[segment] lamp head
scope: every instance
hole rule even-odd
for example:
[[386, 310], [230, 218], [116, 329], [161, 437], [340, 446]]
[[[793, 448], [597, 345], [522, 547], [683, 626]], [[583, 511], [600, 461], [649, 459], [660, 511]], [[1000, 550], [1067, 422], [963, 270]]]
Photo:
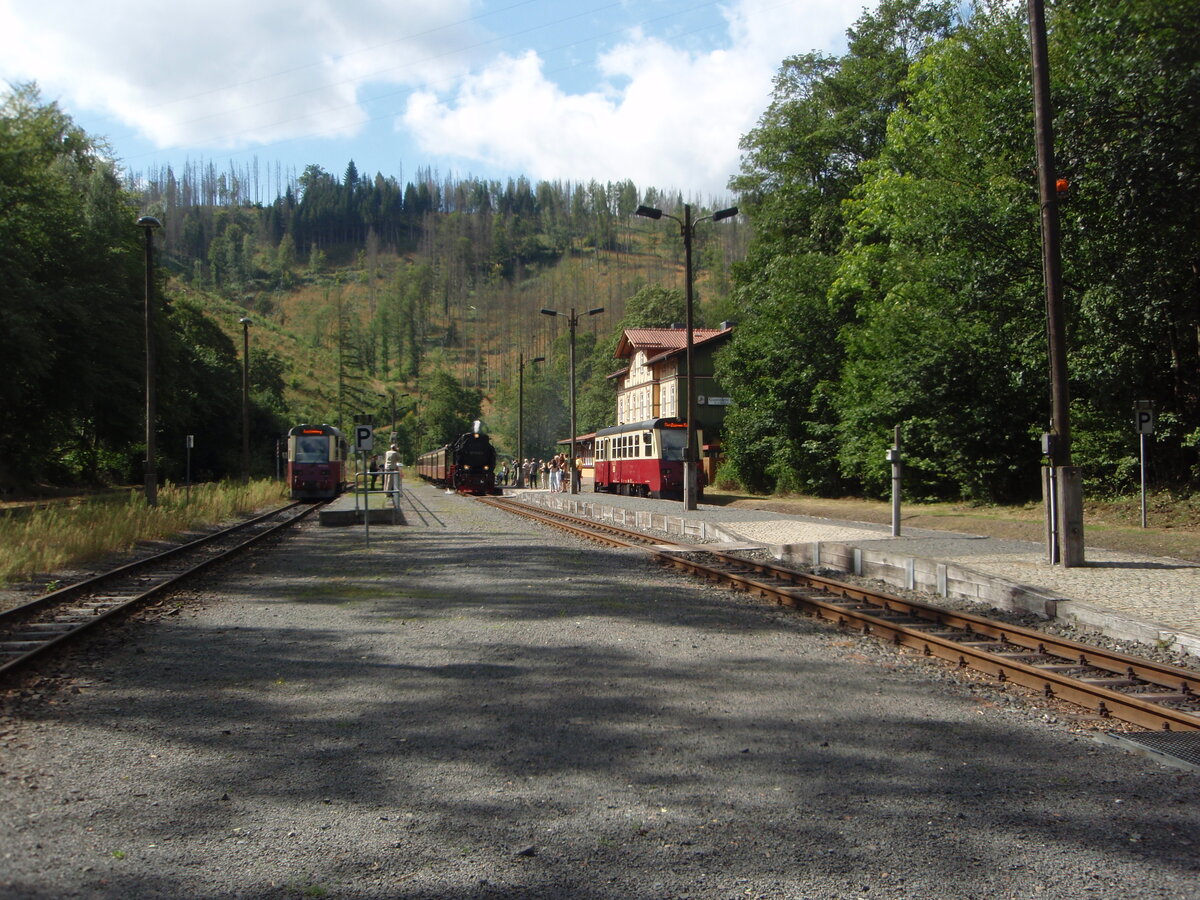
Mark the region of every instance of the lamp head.
[[241, 324], [244, 326], [249, 326], [252, 321], [249, 317], [241, 317], [239, 320], [239, 324]]
[[559, 315], [559, 312], [556, 310], [546, 308], [542, 308], [540, 311], [542, 315], [555, 316]]
[[148, 215], [139, 217], [136, 222], [136, 226], [148, 229], [161, 228], [161, 222], [156, 218]]
[[595, 315], [603, 312], [605, 307], [597, 307], [592, 309], [588, 310], [587, 315]]
[[545, 361], [545, 357], [540, 356], [534, 358], [529, 362], [534, 363]]
[[712, 220], [715, 222], [738, 215], [739, 210], [736, 206], [716, 212], [712, 216]]
[[663, 215], [662, 210], [641, 205], [636, 209], [636, 215], [653, 219], [660, 219]]

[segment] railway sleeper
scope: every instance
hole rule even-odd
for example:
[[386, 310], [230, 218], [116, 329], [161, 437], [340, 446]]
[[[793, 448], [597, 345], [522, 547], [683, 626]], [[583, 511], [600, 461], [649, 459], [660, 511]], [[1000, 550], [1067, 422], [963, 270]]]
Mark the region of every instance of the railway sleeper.
[[1079, 679], [1082, 683], [1097, 687], [1111, 688], [1136, 686], [1142, 682], [1124, 677], [1114, 677], [1106, 678], [1102, 677], [1100, 678], [1083, 678]]
[[11, 646], [14, 644], [42, 643], [59, 633], [65, 633], [72, 628], [67, 628], [60, 632], [27, 632], [29, 631], [15, 632], [6, 636], [0, 642], [0, 646]]
[[1142, 690], [1138, 691], [1126, 691], [1130, 697], [1137, 697], [1141, 700], [1151, 700], [1157, 703], [1195, 703], [1196, 698], [1195, 694], [1182, 694], [1182, 692], [1169, 691], [1164, 694], [1154, 694], [1154, 691], [1148, 690]]
[[1048, 664], [1040, 664], [1036, 667], [1041, 670], [1053, 673], [1067, 674], [1085, 671], [1086, 667], [1079, 664], [1050, 663]]
[[997, 657], [1014, 661], [1035, 664], [1044, 655], [1034, 652], [1001, 652], [992, 654]]
[[32, 647], [45, 643], [45, 638], [38, 638], [26, 640], [11, 639], [0, 642], [0, 651], [22, 653], [27, 651]]

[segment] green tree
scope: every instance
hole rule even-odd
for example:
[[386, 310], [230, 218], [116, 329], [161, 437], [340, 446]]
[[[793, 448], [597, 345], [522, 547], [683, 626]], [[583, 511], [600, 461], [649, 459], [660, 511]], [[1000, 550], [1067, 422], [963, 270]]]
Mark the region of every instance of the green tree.
[[139, 422], [141, 366], [141, 234], [132, 224], [136, 216], [104, 146], [85, 134], [55, 103], [44, 103], [35, 85], [19, 85], [0, 98], [0, 312], [0, 355], [11, 368], [0, 384], [0, 409], [4, 409], [5, 427], [0, 430], [0, 484], [9, 486], [37, 477], [98, 476], [105, 457], [126, 447]]
[[423, 452], [451, 443], [459, 436], [471, 429], [474, 421], [480, 418], [482, 397], [478, 390], [464, 387], [448, 372], [441, 368], [431, 374], [423, 394], [418, 416], [419, 450]]
[[735, 407], [726, 418], [724, 442], [731, 469], [748, 487], [839, 491], [844, 483], [838, 468], [837, 413], [830, 399], [846, 354], [839, 333], [853, 319], [854, 306], [828, 298], [845, 229], [843, 205], [861, 180], [861, 164], [875, 157], [887, 141], [887, 117], [904, 102], [908, 68], [933, 44], [952, 29], [954, 4], [937, 0], [884, 0], [874, 12], [865, 14], [849, 32], [849, 50], [840, 58], [814, 53], [788, 58], [777, 77], [772, 101], [755, 129], [743, 139], [744, 170], [731, 184], [742, 193], [741, 208], [751, 216], [756, 232], [745, 261], [734, 269], [738, 330], [718, 361], [718, 375], [734, 397]]

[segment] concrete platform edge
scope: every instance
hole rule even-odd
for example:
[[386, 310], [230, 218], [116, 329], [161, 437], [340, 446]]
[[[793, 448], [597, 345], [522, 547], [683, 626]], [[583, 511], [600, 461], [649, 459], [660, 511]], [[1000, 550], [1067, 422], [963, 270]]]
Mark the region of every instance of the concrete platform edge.
[[[1083, 630], [1101, 633], [1115, 639], [1154, 644], [1200, 657], [1200, 636], [1174, 630], [1160, 623], [1138, 619], [1085, 602], [1056, 596], [948, 561], [919, 558], [856, 547], [851, 543], [829, 542], [769, 545], [768, 550], [775, 558], [790, 565], [825, 569], [875, 579], [894, 587], [954, 598], [1008, 611], [1025, 611], [1046, 619], [1055, 619]], [[521, 501], [596, 520], [725, 543], [744, 543], [748, 538], [714, 523], [672, 515], [625, 509], [575, 495], [532, 492], [517, 496]]]

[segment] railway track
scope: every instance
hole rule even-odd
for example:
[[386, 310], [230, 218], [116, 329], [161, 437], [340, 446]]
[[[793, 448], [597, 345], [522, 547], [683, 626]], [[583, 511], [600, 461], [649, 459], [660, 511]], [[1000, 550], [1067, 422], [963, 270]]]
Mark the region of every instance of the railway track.
[[610, 524], [528, 506], [511, 500], [482, 499], [486, 503], [608, 545], [642, 549], [666, 564], [713, 582], [827, 619], [840, 625], [994, 677], [1001, 682], [1011, 682], [1089, 709], [1097, 714], [1156, 731], [1200, 731], [1200, 672], [1166, 665], [966, 613], [958, 612], [792, 569], [770, 562], [752, 560], [719, 549], [719, 545], [670, 545], [658, 538]]
[[292, 503], [158, 554], [131, 563], [41, 596], [20, 606], [0, 612], [0, 679], [46, 656], [64, 644], [159, 595], [178, 587], [181, 581], [212, 565], [225, 560], [312, 513], [321, 504]]

